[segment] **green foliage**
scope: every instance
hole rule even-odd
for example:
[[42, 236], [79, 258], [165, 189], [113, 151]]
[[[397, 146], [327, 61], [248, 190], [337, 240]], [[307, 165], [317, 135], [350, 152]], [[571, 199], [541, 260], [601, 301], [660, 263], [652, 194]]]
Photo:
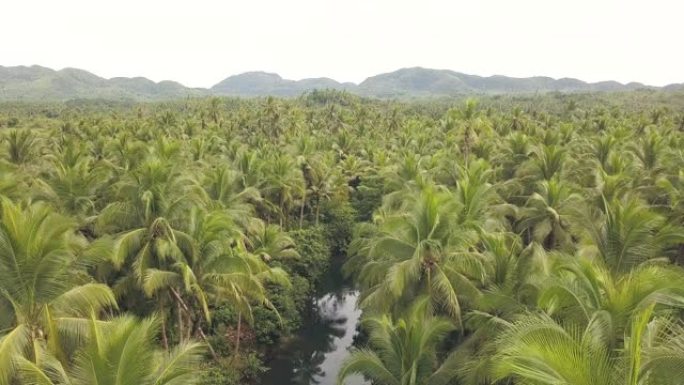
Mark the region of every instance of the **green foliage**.
[[119, 317], [103, 324], [91, 317], [88, 327], [88, 342], [80, 348], [70, 370], [64, 367], [62, 363], [44, 351], [36, 351], [35, 363], [28, 359], [20, 359], [19, 364], [22, 380], [30, 384], [38, 383], [46, 385], [70, 384], [81, 385], [92, 384], [115, 385], [170, 385], [179, 383], [190, 384], [199, 384], [196, 370], [204, 356], [203, 346], [196, 343], [182, 343], [170, 351], [158, 351], [154, 346], [153, 342], [158, 332], [159, 324], [156, 319], [137, 320], [131, 317]]
[[272, 285], [267, 288], [269, 297], [274, 307], [278, 310], [278, 314], [262, 307], [254, 309], [254, 319], [255, 321], [253, 326], [256, 337], [256, 341], [259, 346], [270, 346], [278, 342], [282, 337], [290, 335], [296, 331], [301, 326], [301, 321], [302, 315], [305, 311], [310, 299], [312, 287], [307, 278], [297, 275], [293, 275], [291, 279], [292, 285], [287, 287]]
[[242, 385], [241, 377], [237, 370], [231, 367], [225, 367], [217, 365], [215, 366], [210, 366], [203, 371], [201, 378], [200, 383], [204, 385]]
[[368, 221], [372, 218], [372, 213], [381, 205], [383, 196], [385, 192], [382, 178], [377, 177], [363, 178], [352, 195], [351, 201], [360, 221]]
[[324, 227], [318, 226], [300, 230], [295, 230], [290, 232], [290, 236], [294, 239], [300, 258], [294, 260], [287, 264], [285, 268], [294, 274], [304, 277], [311, 283], [311, 287], [315, 286], [329, 265], [330, 246], [327, 242], [327, 235]]
[[199, 383], [203, 385], [239, 385], [251, 383], [255, 383], [261, 374], [266, 370], [260, 357], [253, 353], [240, 357], [239, 360], [220, 360], [207, 365], [202, 374]]
[[349, 204], [340, 202], [328, 202], [322, 211], [322, 217], [321, 221], [325, 228], [327, 241], [330, 248], [330, 251], [333, 256], [345, 256], [347, 253], [347, 246], [351, 241], [354, 227], [356, 222], [357, 214], [356, 210]]
[[[342, 374], [362, 373], [381, 384], [589, 384], [672, 385], [681, 378], [684, 238], [684, 135], [680, 110], [684, 101], [678, 94], [651, 92], [600, 94], [496, 96], [476, 100], [384, 101], [365, 99], [343, 92], [317, 91], [296, 99], [189, 99], [161, 104], [78, 100], [62, 104], [0, 104], [0, 124], [6, 126], [0, 147], [0, 385], [117, 383], [113, 368], [121, 368], [120, 383], [148, 383], [177, 357], [183, 364], [169, 372], [180, 377], [158, 383], [189, 383], [201, 378], [194, 365], [202, 360], [206, 384], [255, 384], [275, 346], [300, 328], [317, 292], [329, 293], [338, 282], [336, 271], [341, 263], [358, 290], [366, 339], [361, 342]], [[447, 76], [450, 83], [462, 80], [458, 74], [408, 71], [405, 75], [421, 83]], [[390, 77], [373, 81], [400, 89], [404, 81]], [[479, 89], [478, 79], [468, 79], [465, 89]], [[55, 76], [87, 76], [68, 70]]]
[[375, 350], [362, 349], [354, 351], [343, 364], [338, 377], [338, 384], [343, 384], [346, 377], [355, 373], [364, 375], [379, 385], [416, 385], [421, 384], [432, 385], [447, 384], [456, 374], [455, 360], [450, 357], [440, 363], [436, 353], [436, 347], [444, 337], [456, 327], [445, 318], [434, 318], [428, 313], [429, 299], [423, 298], [417, 300], [405, 317], [395, 321], [387, 316], [366, 319], [365, 324], [369, 331], [370, 347]]

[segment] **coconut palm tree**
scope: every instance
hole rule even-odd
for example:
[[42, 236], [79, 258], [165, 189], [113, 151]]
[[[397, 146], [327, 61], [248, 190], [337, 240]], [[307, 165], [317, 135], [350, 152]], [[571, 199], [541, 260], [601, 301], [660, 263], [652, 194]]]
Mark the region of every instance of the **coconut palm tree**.
[[277, 154], [264, 162], [264, 172], [265, 182], [262, 190], [266, 199], [268, 199], [272, 207], [276, 208], [278, 220], [281, 227], [287, 227], [289, 215], [296, 199], [303, 195], [304, 187], [304, 179], [301, 171], [292, 157], [282, 154]]
[[353, 249], [356, 254], [347, 264], [347, 270], [358, 269], [358, 279], [363, 289], [361, 299], [362, 306], [376, 310], [403, 307], [419, 295], [426, 294], [437, 308], [445, 310], [460, 325], [461, 309], [459, 295], [476, 296], [477, 290], [471, 279], [481, 279], [484, 267], [476, 254], [467, 252], [469, 246], [476, 240], [477, 232], [459, 225], [459, 204], [452, 194], [436, 186], [429, 186], [407, 200], [402, 209], [377, 218], [377, 229], [364, 241], [357, 242]]
[[300, 257], [296, 250], [294, 241], [276, 225], [271, 224], [267, 224], [263, 221], [257, 220], [247, 233], [246, 238], [247, 248], [251, 253], [261, 257], [264, 261], [268, 262], [274, 260], [293, 258]]
[[645, 335], [644, 341], [642, 343], [643, 348], [641, 376], [640, 381], [644, 383], [663, 385], [674, 385], [679, 384], [684, 376], [684, 326], [681, 320], [669, 318], [660, 318], [653, 321], [649, 324], [650, 330]]
[[465, 229], [474, 230], [495, 230], [501, 227], [501, 214], [513, 213], [513, 207], [503, 204], [490, 181], [493, 173], [488, 163], [481, 159], [470, 162], [467, 167], [459, 168], [459, 176], [456, 180], [455, 196], [459, 209], [457, 223]]
[[44, 176], [44, 180], [39, 180], [37, 184], [39, 189], [38, 196], [51, 202], [64, 213], [82, 218], [95, 213], [98, 194], [106, 181], [108, 176], [108, 171], [103, 167], [96, 166], [90, 158], [80, 157], [76, 161], [70, 164], [62, 161], [54, 161], [52, 170]]
[[184, 214], [188, 213], [193, 204], [200, 201], [190, 179], [183, 176], [169, 164], [153, 158], [147, 161], [131, 172], [129, 177], [119, 182], [116, 193], [118, 200], [108, 205], [99, 215], [96, 228], [100, 233], [119, 232], [119, 246], [114, 263], [120, 267], [130, 258], [135, 257], [135, 267], [139, 278], [143, 277], [142, 271], [148, 266], [163, 262], [169, 258], [182, 258], [182, 253], [188, 250], [189, 237], [174, 226]]
[[[512, 379], [518, 383], [543, 384], [609, 385], [647, 385], [674, 384], [682, 378], [676, 375], [682, 372], [684, 360], [684, 350], [680, 344], [684, 336], [680, 327], [662, 327], [671, 323], [666, 320], [652, 318], [652, 307], [648, 307], [633, 315], [629, 328], [624, 337], [624, 343], [615, 345], [611, 344], [612, 325], [603, 312], [593, 314], [589, 323], [583, 328], [561, 323], [543, 314], [524, 315], [520, 320], [510, 324], [496, 342], [499, 347], [492, 376], [494, 380]], [[669, 370], [665, 376], [663, 369]]]
[[531, 139], [523, 133], [519, 132], [515, 132], [499, 140], [497, 144], [500, 148], [498, 154], [493, 156], [494, 163], [503, 165], [503, 178], [506, 180], [512, 179], [516, 172], [521, 165], [525, 164], [533, 153]]
[[[180, 338], [189, 338], [191, 333], [196, 332], [201, 337], [206, 339], [201, 325], [211, 323], [210, 306], [227, 303], [238, 311], [238, 329], [236, 353], [239, 349], [242, 316], [246, 317], [248, 322], [253, 322], [252, 311], [253, 304], [275, 310], [268, 297], [265, 285], [270, 282], [288, 286], [289, 282], [287, 275], [282, 269], [269, 266], [267, 263], [271, 256], [278, 257], [291, 254], [287, 249], [279, 249], [277, 245], [262, 245], [259, 254], [248, 252], [244, 245], [242, 234], [234, 232], [232, 219], [223, 211], [204, 212], [193, 209], [188, 226], [187, 233], [192, 241], [192, 253], [185, 259], [179, 260], [167, 269], [153, 268], [147, 269], [143, 278], [143, 288], [149, 297], [169, 289], [177, 305], [178, 326]], [[282, 239], [279, 245], [284, 246]]]
[[398, 159], [396, 159], [393, 165], [382, 170], [383, 176], [386, 182], [386, 191], [390, 193], [399, 191], [402, 192], [421, 188], [430, 182], [430, 167], [428, 158], [415, 153], [410, 153], [397, 154]]
[[20, 176], [24, 173], [17, 173], [17, 166], [10, 163], [0, 162], [0, 196], [8, 198], [14, 201], [19, 201], [23, 198], [27, 198], [24, 193], [27, 189], [26, 186], [25, 179]]
[[468, 334], [460, 341], [451, 354], [458, 366], [458, 384], [473, 385], [485, 383], [494, 383], [491, 374], [496, 361], [495, 354], [497, 350], [494, 342], [499, 334], [522, 314], [526, 313], [535, 308], [539, 294], [538, 284], [545, 281], [554, 270], [556, 259], [554, 255], [546, 252], [540, 245], [533, 243], [524, 248], [519, 237], [510, 233], [486, 233], [481, 235], [480, 251], [487, 267], [487, 283], [472, 309], [464, 318]]
[[440, 362], [437, 353], [438, 345], [447, 334], [456, 328], [447, 318], [433, 317], [428, 309], [430, 300], [423, 299], [417, 301], [406, 317], [395, 320], [386, 315], [364, 320], [364, 325], [368, 328], [370, 349], [358, 349], [352, 352], [340, 369], [337, 383], [342, 385], [347, 377], [353, 374], [360, 374], [370, 379], [374, 384], [383, 385], [445, 385], [457, 374], [455, 362], [451, 356]]
[[684, 272], [679, 268], [671, 266], [647, 265], [636, 267], [625, 273], [613, 273], [599, 262], [572, 259], [557, 266], [557, 270], [547, 281], [542, 283], [538, 304], [549, 313], [580, 324], [586, 324], [596, 312], [602, 311], [610, 322], [617, 339], [628, 326], [631, 319], [639, 310], [656, 304], [660, 305], [655, 311], [665, 310], [675, 307], [684, 307]]
[[544, 246], [547, 250], [570, 247], [573, 243], [570, 228], [570, 219], [581, 203], [581, 196], [573, 192], [569, 186], [558, 178], [539, 182], [535, 192], [528, 199], [524, 207], [519, 212], [519, 220], [517, 224], [517, 229], [526, 233], [529, 240], [534, 241]]
[[342, 193], [346, 192], [346, 187], [337, 168], [335, 167], [333, 158], [330, 156], [314, 156], [306, 159], [302, 165], [302, 173], [305, 182], [304, 191], [305, 195], [302, 200], [302, 205], [300, 215], [300, 228], [302, 225], [304, 207], [308, 199], [314, 215], [315, 225], [319, 224], [320, 212], [323, 202], [328, 201], [336, 197]]
[[129, 316], [123, 316], [107, 322], [102, 322], [91, 319], [88, 326], [88, 341], [75, 353], [73, 362], [63, 363], [42, 352], [36, 363], [22, 358], [18, 364], [24, 383], [46, 385], [155, 385], [196, 384], [200, 380], [199, 370], [204, 354], [204, 346], [190, 341], [179, 344], [170, 351], [160, 351], [154, 346], [160, 323], [155, 317], [142, 320]]
[[[152, 157], [128, 174], [116, 184], [116, 200], [105, 207], [96, 218], [95, 229], [97, 234], [115, 234], [116, 241], [115, 250], [110, 261], [111, 269], [120, 271], [116, 282], [112, 282], [114, 289], [121, 295], [134, 299], [144, 292], [144, 283], [149, 269], [170, 271], [177, 265], [188, 265], [188, 261], [195, 252], [193, 240], [181, 227], [183, 215], [189, 215], [192, 206], [200, 201], [198, 192], [190, 179], [184, 176], [170, 164]], [[170, 287], [167, 295], [158, 294], [156, 305], [161, 315], [163, 342], [167, 346], [166, 325], [166, 308], [173, 304], [180, 306]], [[110, 279], [111, 272], [102, 274], [104, 279]], [[179, 329], [183, 329], [183, 325], [178, 325]]]
[[210, 207], [216, 207], [225, 210], [235, 224], [238, 224], [242, 231], [246, 231], [250, 226], [251, 221], [254, 215], [254, 204], [259, 204], [262, 200], [260, 192], [256, 187], [243, 184], [243, 176], [237, 171], [226, 165], [222, 165], [211, 169], [205, 173], [204, 177], [200, 183], [205, 199]]
[[590, 254], [595, 254], [612, 272], [625, 272], [641, 264], [657, 258], [666, 257], [666, 251], [670, 246], [682, 243], [683, 239], [682, 233], [679, 227], [667, 223], [665, 217], [659, 215], [635, 198], [629, 198], [625, 201], [615, 199], [611, 201], [604, 200], [602, 210], [588, 214], [584, 220], [588, 236], [587, 243], [591, 246], [584, 250]]
[[3, 139], [7, 147], [7, 157], [10, 162], [16, 164], [25, 164], [31, 161], [36, 154], [40, 140], [36, 133], [27, 129], [12, 129], [6, 133]]
[[567, 151], [565, 148], [555, 145], [543, 145], [534, 152], [535, 155], [531, 161], [530, 166], [534, 176], [540, 180], [549, 180], [562, 171], [563, 166], [567, 155]]
[[104, 309], [116, 307], [116, 301], [110, 288], [105, 285], [96, 283], [88, 276], [86, 268], [95, 264], [104, 255], [98, 255], [98, 248], [89, 249], [86, 240], [75, 235], [73, 223], [66, 218], [54, 213], [49, 207], [41, 204], [34, 204], [24, 208], [14, 204], [6, 199], [2, 199], [0, 232], [0, 323], [0, 385], [11, 384], [16, 373], [17, 359], [22, 356], [31, 361], [38, 360], [43, 349], [60, 361], [67, 361], [67, 352], [85, 331], [85, 318], [92, 313], [97, 314]]

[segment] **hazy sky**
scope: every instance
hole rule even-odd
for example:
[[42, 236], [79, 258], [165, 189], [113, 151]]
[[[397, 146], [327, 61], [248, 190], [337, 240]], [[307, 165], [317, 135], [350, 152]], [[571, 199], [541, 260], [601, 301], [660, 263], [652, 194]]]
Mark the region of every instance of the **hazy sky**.
[[465, 1], [409, 0], [187, 0], [183, 1], [129, 0], [0, 0], [0, 65], [41, 65], [57, 69], [68, 67], [83, 68], [103, 77], [126, 76], [144, 76], [154, 80], [173, 79], [189, 86], [211, 86], [229, 75], [251, 70], [276, 72], [287, 78], [326, 76], [337, 80], [358, 82], [371, 75], [411, 66], [447, 69], [482, 75], [533, 76], [574, 77], [589, 81], [614, 79], [622, 82], [635, 81], [657, 85], [684, 81], [684, 6], [680, 0], [471, 0]]

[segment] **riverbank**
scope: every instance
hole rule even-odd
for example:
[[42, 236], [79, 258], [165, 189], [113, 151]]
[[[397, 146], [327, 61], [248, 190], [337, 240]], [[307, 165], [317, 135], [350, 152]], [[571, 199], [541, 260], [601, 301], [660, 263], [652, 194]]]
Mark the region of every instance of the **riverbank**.
[[[261, 385], [332, 385], [336, 383], [337, 374], [353, 343], [361, 313], [357, 306], [358, 293], [348, 280], [344, 279], [341, 273], [342, 257], [336, 257], [332, 262], [321, 282], [312, 303], [312, 310], [303, 321], [303, 325], [295, 336], [284, 341], [274, 350], [271, 359], [264, 364], [270, 368], [261, 378]], [[362, 377], [348, 379], [347, 385], [365, 385]]]

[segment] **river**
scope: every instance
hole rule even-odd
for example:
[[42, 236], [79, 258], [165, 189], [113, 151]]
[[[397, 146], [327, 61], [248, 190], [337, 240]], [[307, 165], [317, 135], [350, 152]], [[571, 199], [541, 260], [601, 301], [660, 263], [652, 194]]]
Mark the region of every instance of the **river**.
[[[314, 312], [305, 318], [303, 326], [296, 336], [276, 349], [271, 360], [265, 364], [271, 369], [262, 376], [261, 385], [336, 385], [337, 376], [342, 363], [349, 354], [361, 313], [356, 304], [359, 293], [341, 276], [339, 262], [334, 262], [323, 279], [314, 303]], [[345, 385], [363, 385], [367, 384], [361, 376], [347, 378]]]

